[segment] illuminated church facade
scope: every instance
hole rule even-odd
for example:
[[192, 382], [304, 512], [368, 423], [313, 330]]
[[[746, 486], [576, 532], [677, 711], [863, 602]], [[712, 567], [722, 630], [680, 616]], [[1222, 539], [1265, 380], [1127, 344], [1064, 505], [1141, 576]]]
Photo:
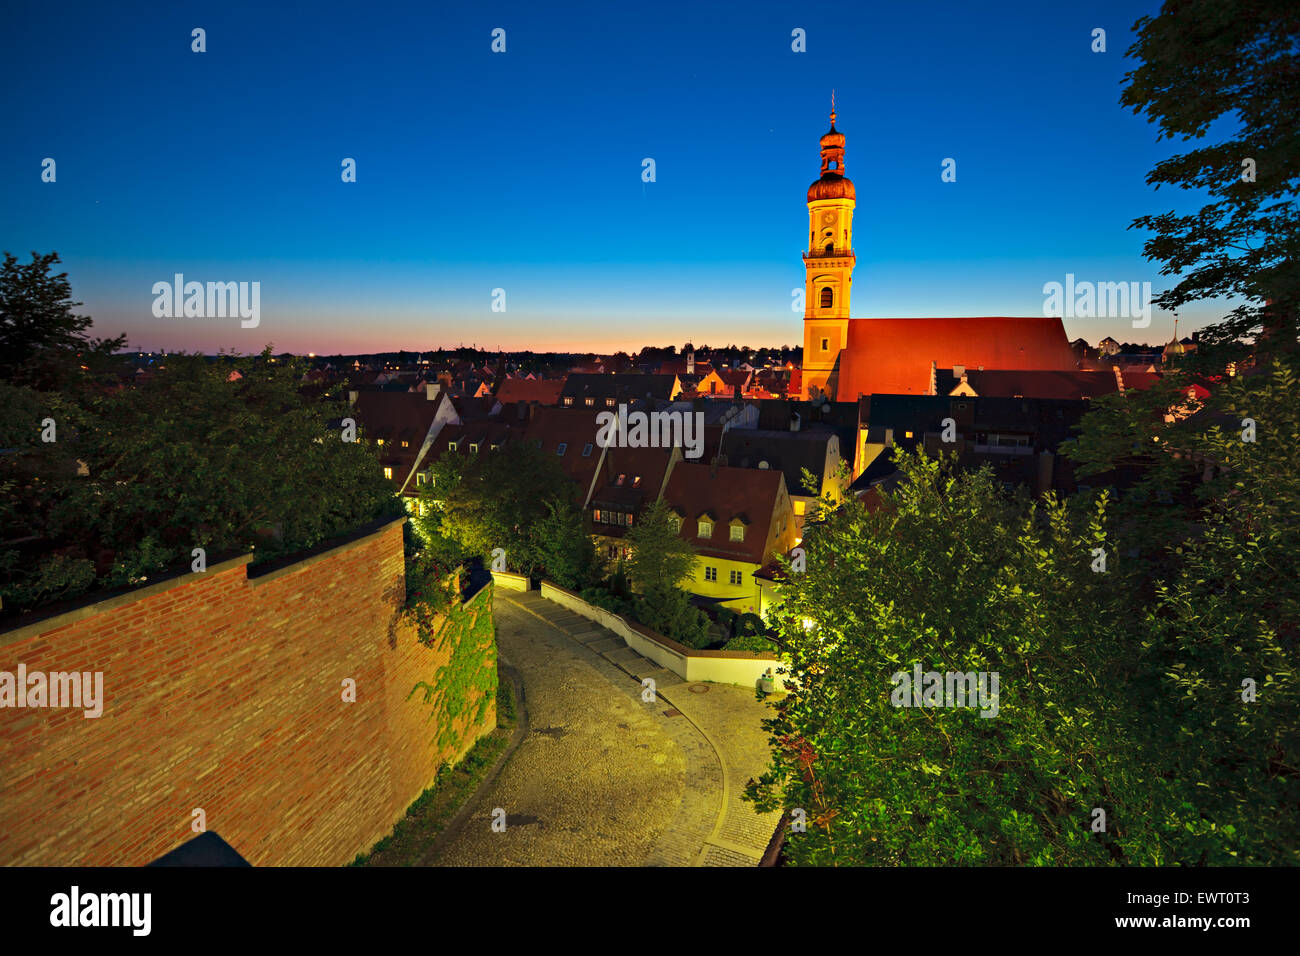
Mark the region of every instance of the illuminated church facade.
[[820, 140], [821, 175], [808, 189], [808, 246], [803, 255], [806, 276], [802, 382], [805, 398], [850, 401], [872, 394], [932, 394], [935, 369], [1042, 370], [1073, 371], [1078, 367], [1059, 317], [882, 318], [851, 318], [852, 284], [856, 258], [853, 249], [853, 219], [856, 202], [854, 183], [844, 174], [845, 135], [835, 128], [836, 112], [830, 112], [831, 128]]

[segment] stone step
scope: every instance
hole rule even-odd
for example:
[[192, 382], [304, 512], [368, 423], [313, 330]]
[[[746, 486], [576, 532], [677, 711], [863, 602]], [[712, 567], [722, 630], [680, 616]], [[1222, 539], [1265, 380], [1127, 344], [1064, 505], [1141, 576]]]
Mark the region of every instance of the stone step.
[[597, 628], [590, 630], [576, 633], [570, 632], [572, 638], [585, 645], [589, 645], [599, 640], [613, 636], [608, 630], [601, 628]]
[[600, 654], [604, 655], [619, 649], [628, 649], [625, 642], [619, 637], [610, 634], [610, 636], [594, 641], [587, 645]]
[[547, 619], [551, 624], [564, 630], [572, 632], [580, 630], [587, 630], [590, 626], [590, 622], [580, 617], [559, 617], [552, 614], [546, 615]]
[[630, 673], [642, 663], [650, 663], [632, 648], [625, 646], [603, 653], [604, 657]]
[[656, 690], [667, 688], [682, 682], [682, 678], [674, 672], [658, 665], [654, 662], [644, 658], [642, 663], [631, 669], [631, 674], [639, 680], [649, 678], [655, 681]]

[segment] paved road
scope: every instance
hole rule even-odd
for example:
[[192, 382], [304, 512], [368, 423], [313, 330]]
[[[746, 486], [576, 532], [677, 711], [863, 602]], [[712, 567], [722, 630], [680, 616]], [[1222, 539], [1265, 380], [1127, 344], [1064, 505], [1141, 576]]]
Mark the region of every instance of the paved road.
[[[465, 822], [446, 835], [432, 862], [443, 866], [652, 865], [755, 865], [778, 822], [776, 813], [760, 817], [738, 799], [745, 782], [765, 769], [766, 739], [759, 724], [764, 708], [747, 689], [714, 684], [689, 684], [632, 652], [617, 636], [531, 592], [522, 595], [499, 589], [494, 601], [500, 653], [521, 674], [531, 731], [498, 776], [476, 799]], [[654, 676], [659, 694], [655, 703], [642, 702], [640, 677]], [[495, 809], [505, 810], [505, 832], [494, 832], [490, 823]]]

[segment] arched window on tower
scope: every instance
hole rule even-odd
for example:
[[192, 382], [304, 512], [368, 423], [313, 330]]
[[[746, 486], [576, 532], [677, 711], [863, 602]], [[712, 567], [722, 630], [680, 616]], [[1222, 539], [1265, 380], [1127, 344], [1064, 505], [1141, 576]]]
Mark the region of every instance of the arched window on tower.
[[821, 290], [820, 305], [821, 308], [828, 308], [832, 307], [833, 301], [833, 293], [831, 287], [825, 287]]
[[825, 254], [829, 255], [833, 254], [834, 249], [834, 245], [833, 241], [830, 241], [825, 244], [824, 250]]

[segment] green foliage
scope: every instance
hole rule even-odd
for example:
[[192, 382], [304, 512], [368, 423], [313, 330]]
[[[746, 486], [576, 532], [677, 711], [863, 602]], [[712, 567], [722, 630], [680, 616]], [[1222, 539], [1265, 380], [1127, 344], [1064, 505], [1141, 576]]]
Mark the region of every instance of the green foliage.
[[[422, 489], [422, 497], [429, 505], [424, 518], [414, 518], [431, 547], [442, 554], [476, 557], [488, 565], [493, 549], [504, 548], [508, 567], [528, 575], [549, 560], [556, 562], [561, 574], [580, 575], [585, 560], [578, 537], [581, 533], [581, 523], [561, 525], [571, 517], [572, 484], [554, 460], [526, 442], [506, 442], [500, 449], [469, 455], [445, 454], [430, 467], [431, 482]], [[546, 536], [558, 533], [558, 541]]]
[[91, 317], [74, 314], [73, 310], [83, 303], [71, 301], [67, 273], [50, 274], [51, 267], [60, 261], [57, 253], [39, 255], [33, 251], [31, 263], [20, 264], [15, 256], [6, 251], [0, 270], [0, 380], [50, 390], [85, 382], [86, 374], [115, 363], [111, 355], [126, 343], [125, 334], [112, 339], [92, 339], [86, 333], [92, 323]]
[[422, 690], [422, 703], [431, 706], [427, 718], [437, 729], [436, 745], [441, 752], [459, 753], [466, 731], [480, 726], [498, 689], [495, 631], [491, 608], [492, 585], [488, 584], [467, 605], [453, 604], [435, 632], [421, 628], [421, 641], [440, 650], [450, 651], [447, 663], [438, 669], [431, 681], [420, 681], [414, 685], [406, 700]]
[[[150, 381], [112, 391], [46, 394], [4, 386], [7, 410], [0, 422], [24, 452], [0, 460], [5, 542], [0, 547], [0, 589], [6, 608], [26, 608], [86, 588], [133, 584], [165, 571], [189, 568], [194, 547], [203, 547], [208, 557], [253, 550], [261, 561], [301, 551], [376, 519], [401, 514], [401, 506], [381, 474], [376, 458], [363, 443], [341, 443], [339, 431], [326, 423], [342, 416], [344, 407], [336, 398], [306, 399], [298, 392], [303, 368], [296, 362], [271, 363], [269, 347], [260, 357], [208, 359], [198, 355], [171, 355]], [[57, 443], [39, 443], [39, 425], [29, 417], [48, 408], [58, 422]], [[75, 473], [79, 461], [88, 473]]]
[[776, 645], [771, 641], [755, 633], [746, 633], [735, 637], [726, 642], [722, 649], [730, 651], [773, 652], [777, 650]]
[[611, 588], [603, 586], [590, 586], [582, 590], [578, 595], [588, 603], [603, 608], [621, 616], [634, 616], [635, 607], [632, 600], [615, 592]]
[[[1261, 0], [1248, 4], [1227, 4], [1212, 0], [1166, 3], [1158, 15], [1137, 21], [1138, 39], [1128, 54], [1140, 60], [1119, 102], [1158, 125], [1160, 138], [1200, 139], [1213, 128], [1219, 141], [1174, 155], [1156, 164], [1146, 182], [1192, 190], [1212, 200], [1186, 216], [1171, 211], [1137, 218], [1133, 225], [1153, 231], [1144, 248], [1147, 257], [1164, 263], [1162, 275], [1181, 275], [1179, 282], [1154, 300], [1161, 308], [1175, 310], [1188, 303], [1217, 298], [1247, 300], [1222, 320], [1201, 330], [1202, 348], [1191, 358], [1198, 363], [1239, 359], [1247, 349], [1241, 343], [1267, 324], [1281, 329], [1280, 339], [1294, 344], [1300, 304], [1300, 211], [1294, 201], [1300, 184], [1300, 141], [1295, 134], [1295, 118], [1300, 112], [1300, 31], [1291, 0]], [[1243, 181], [1245, 159], [1255, 161], [1255, 181]]]
[[694, 551], [689, 542], [681, 537], [676, 522], [676, 517], [667, 504], [659, 500], [645, 509], [627, 536], [632, 552], [628, 560], [628, 570], [635, 588], [644, 593], [674, 589], [691, 574], [695, 561]]
[[545, 513], [529, 533], [536, 541], [537, 559], [547, 578], [560, 586], [573, 591], [580, 591], [595, 580], [598, 566], [595, 548], [585, 514], [570, 498], [566, 497], [544, 501]]
[[[906, 480], [874, 514], [852, 499], [807, 530], [807, 573], [789, 575], [773, 617], [795, 685], [768, 724], [775, 748], [773, 768], [747, 790], [760, 808], [805, 807], [813, 825], [786, 843], [792, 863], [909, 864], [1103, 863], [1110, 858], [1108, 840], [1088, 832], [1090, 810], [1098, 805], [1113, 809], [1117, 790], [1128, 790], [1128, 773], [1114, 751], [1125, 748], [1120, 722], [1125, 652], [1098, 623], [1121, 609], [1110, 578], [1090, 572], [1090, 548], [1108, 539], [1104, 496], [1086, 513], [1050, 498], [1038, 505], [1023, 495], [1007, 498], [989, 470], [960, 474], [952, 460], [896, 453]], [[920, 663], [923, 670], [1000, 673], [1000, 714], [990, 720], [967, 708], [902, 708], [891, 705], [892, 675]]]
[[710, 622], [706, 614], [691, 603], [687, 594], [676, 587], [660, 587], [650, 587], [635, 599], [635, 617], [643, 625], [688, 647], [699, 649], [707, 647], [712, 641]]

